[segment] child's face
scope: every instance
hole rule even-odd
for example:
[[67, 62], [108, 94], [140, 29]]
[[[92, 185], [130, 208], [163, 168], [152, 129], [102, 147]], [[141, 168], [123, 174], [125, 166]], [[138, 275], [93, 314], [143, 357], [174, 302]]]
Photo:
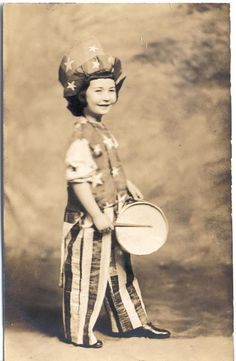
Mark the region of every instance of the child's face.
[[88, 112], [92, 114], [96, 117], [100, 117], [108, 113], [111, 109], [117, 98], [116, 91], [115, 83], [113, 79], [107, 78], [103, 78], [99, 79], [90, 80], [90, 84], [86, 92], [87, 107], [84, 109]]

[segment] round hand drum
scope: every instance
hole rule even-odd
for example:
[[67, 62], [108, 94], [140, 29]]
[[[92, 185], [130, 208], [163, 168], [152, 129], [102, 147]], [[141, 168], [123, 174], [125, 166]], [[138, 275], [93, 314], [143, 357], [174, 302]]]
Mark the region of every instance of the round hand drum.
[[124, 207], [119, 214], [115, 224], [115, 230], [117, 239], [122, 248], [130, 254], [139, 255], [146, 255], [157, 251], [166, 241], [168, 233], [168, 223], [166, 218], [161, 209], [149, 202], [141, 201], [129, 204]]

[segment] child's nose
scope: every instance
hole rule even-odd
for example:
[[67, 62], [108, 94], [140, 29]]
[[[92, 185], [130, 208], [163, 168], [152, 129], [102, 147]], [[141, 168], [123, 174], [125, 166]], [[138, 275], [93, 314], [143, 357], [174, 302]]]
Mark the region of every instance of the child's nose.
[[108, 101], [111, 99], [111, 94], [108, 92], [104, 92], [103, 95], [103, 100]]

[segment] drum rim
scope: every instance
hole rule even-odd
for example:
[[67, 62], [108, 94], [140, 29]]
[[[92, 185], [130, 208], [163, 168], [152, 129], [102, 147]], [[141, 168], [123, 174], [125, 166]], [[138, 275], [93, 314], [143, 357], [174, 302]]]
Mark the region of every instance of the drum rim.
[[142, 204], [140, 205], [146, 204], [151, 206], [159, 211], [163, 217], [166, 223], [167, 228], [167, 232], [166, 239], [167, 239], [169, 231], [169, 225], [166, 217], [164, 213], [161, 208], [150, 202], [146, 201], [134, 201], [136, 202], [129, 203], [123, 206], [117, 217], [118, 220], [119, 216], [120, 215], [127, 209], [135, 205], [137, 205]]
[[119, 236], [117, 239], [118, 242], [123, 249], [133, 255], [148, 255], [153, 253], [159, 250], [166, 242], [168, 237], [169, 231], [169, 225], [166, 217], [164, 213], [161, 208], [150, 202], [146, 201], [134, 201], [136, 202], [129, 203], [124, 205], [120, 211], [118, 215], [117, 220], [119, 219], [119, 215], [120, 215], [124, 212], [129, 208], [136, 205], [143, 205], [145, 204], [150, 206], [154, 208], [159, 211], [159, 212], [162, 216], [166, 224], [166, 236], [162, 245], [162, 246], [155, 250], [149, 253], [137, 254], [139, 253], [133, 253], [126, 249], [122, 243], [119, 239]]

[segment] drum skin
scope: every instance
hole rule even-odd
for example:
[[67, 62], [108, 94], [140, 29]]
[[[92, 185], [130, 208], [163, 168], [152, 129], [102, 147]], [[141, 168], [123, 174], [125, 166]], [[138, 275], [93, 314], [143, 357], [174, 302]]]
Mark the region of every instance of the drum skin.
[[162, 210], [158, 207], [151, 203], [143, 201], [139, 201], [127, 205], [121, 210], [115, 223], [120, 223], [144, 225], [151, 226], [149, 227], [122, 227], [116, 226], [115, 229], [117, 239], [122, 248], [129, 253], [135, 255], [145, 255], [150, 254], [156, 251], [166, 242], [168, 233], [168, 222]]

